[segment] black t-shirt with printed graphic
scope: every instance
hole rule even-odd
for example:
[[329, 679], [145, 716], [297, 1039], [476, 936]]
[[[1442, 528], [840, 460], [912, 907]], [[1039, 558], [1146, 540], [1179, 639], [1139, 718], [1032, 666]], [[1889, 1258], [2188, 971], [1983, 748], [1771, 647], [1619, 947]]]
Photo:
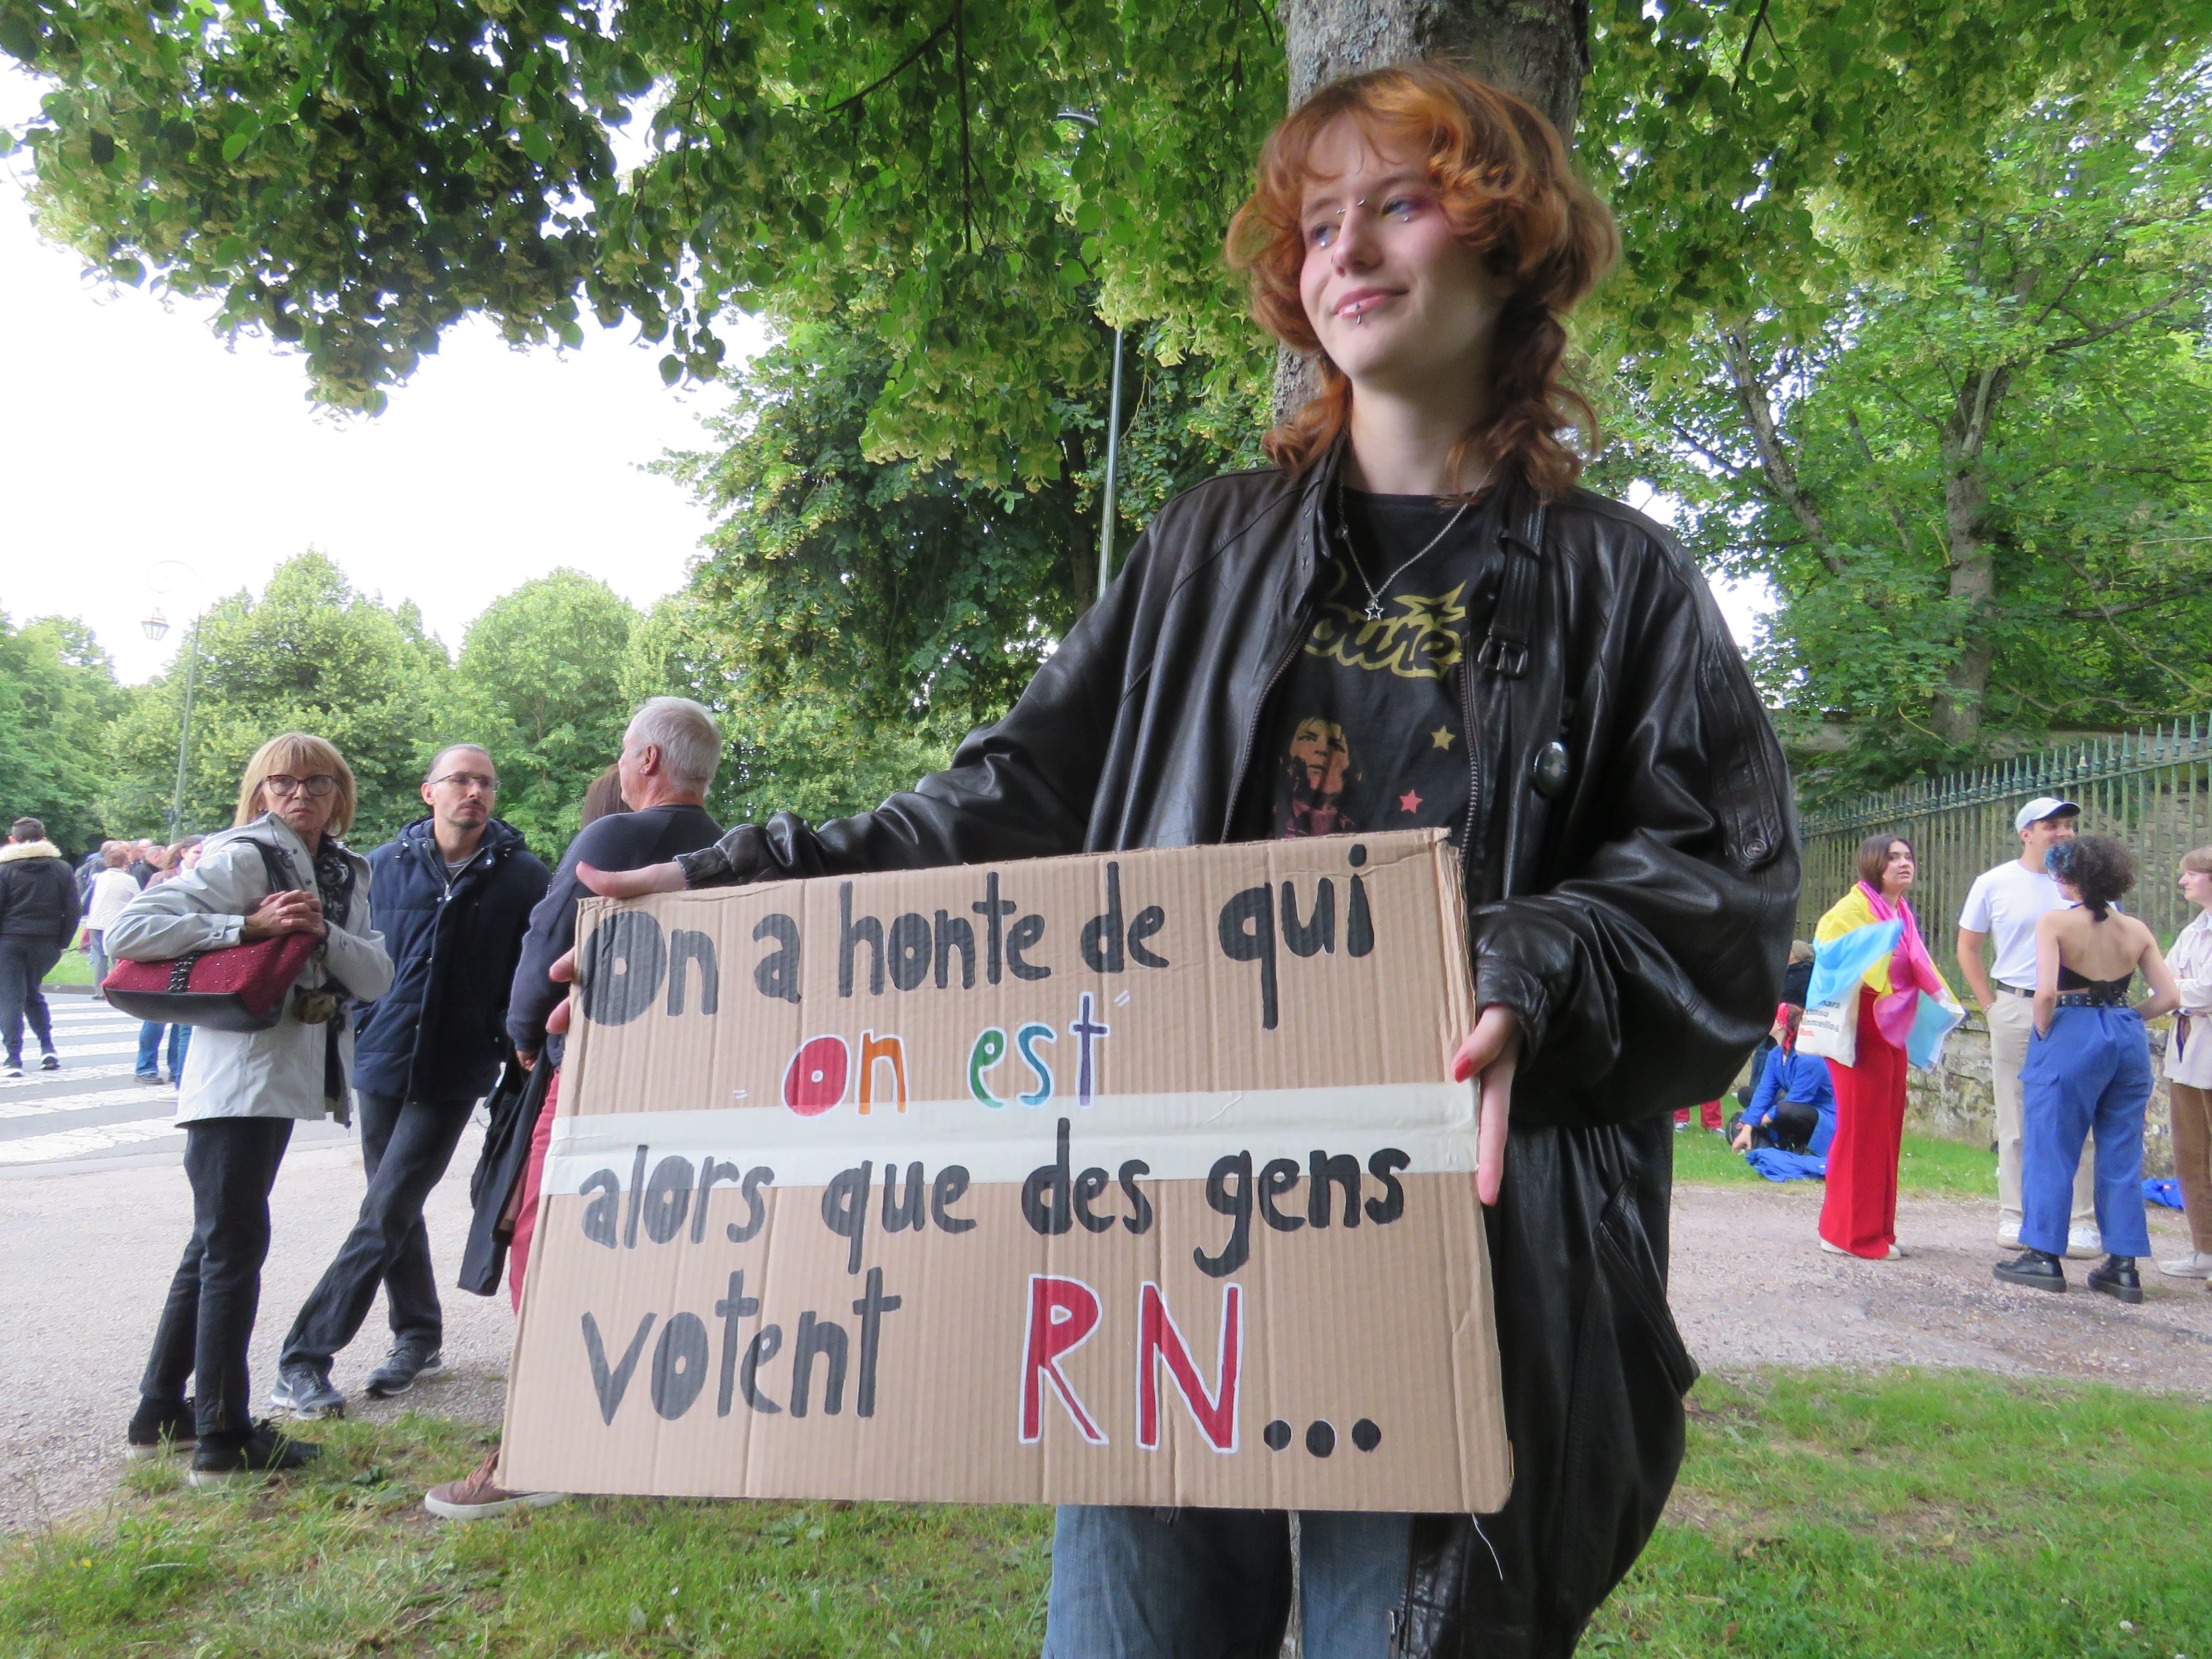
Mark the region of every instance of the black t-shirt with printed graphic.
[[[1476, 596], [1483, 533], [1495, 533], [1492, 498], [1476, 502], [1447, 531], [1457, 508], [1429, 496], [1379, 495], [1346, 490], [1330, 518], [1332, 561], [1322, 575], [1322, 595], [1306, 641], [1285, 671], [1266, 713], [1255, 775], [1270, 780], [1264, 793], [1255, 783], [1249, 799], [1267, 803], [1267, 822], [1249, 826], [1255, 836], [1270, 839], [1444, 826], [1461, 842], [1469, 804], [1471, 773], [1459, 676]], [[1382, 600], [1380, 617], [1369, 617], [1370, 591], [1346, 557], [1343, 531]], [[1399, 571], [1401, 562], [1426, 546], [1412, 564]]]

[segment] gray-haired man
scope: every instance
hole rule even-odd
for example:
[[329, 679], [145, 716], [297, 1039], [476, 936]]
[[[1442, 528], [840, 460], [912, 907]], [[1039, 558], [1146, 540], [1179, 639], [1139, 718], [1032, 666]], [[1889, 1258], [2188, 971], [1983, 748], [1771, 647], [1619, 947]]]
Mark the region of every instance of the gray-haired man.
[[[2070, 801], [2040, 796], [2020, 807], [2014, 827], [2023, 847], [2021, 856], [1984, 872], [1973, 883], [1962, 908], [1956, 943], [1959, 964], [1988, 1022], [1992, 1060], [2000, 1192], [2000, 1243], [2017, 1249], [2022, 1218], [2021, 1192], [2023, 1088], [2021, 1079], [2033, 1027], [2032, 1000], [2037, 980], [2036, 927], [2041, 915], [2067, 904], [2045, 866], [2050, 848], [2077, 835], [2080, 807]], [[2076, 1176], [2067, 1255], [2085, 1260], [2100, 1254], [2102, 1246], [2094, 1212], [2093, 1159], [2085, 1157]], [[1984, 969], [1984, 945], [1995, 939], [1994, 969]]]

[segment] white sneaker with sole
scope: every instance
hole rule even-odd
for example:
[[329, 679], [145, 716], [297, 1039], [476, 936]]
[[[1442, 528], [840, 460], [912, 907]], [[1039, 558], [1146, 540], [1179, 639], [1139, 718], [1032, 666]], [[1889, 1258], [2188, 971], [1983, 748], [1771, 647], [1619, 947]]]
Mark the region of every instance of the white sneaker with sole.
[[2065, 1255], [2069, 1260], [2090, 1260], [2098, 1258], [2105, 1254], [2100, 1232], [2096, 1228], [2074, 1227], [2069, 1232]]
[[2166, 1276], [2187, 1279], [2212, 1279], [2212, 1253], [2195, 1252], [2182, 1257], [2157, 1261], [2158, 1272]]

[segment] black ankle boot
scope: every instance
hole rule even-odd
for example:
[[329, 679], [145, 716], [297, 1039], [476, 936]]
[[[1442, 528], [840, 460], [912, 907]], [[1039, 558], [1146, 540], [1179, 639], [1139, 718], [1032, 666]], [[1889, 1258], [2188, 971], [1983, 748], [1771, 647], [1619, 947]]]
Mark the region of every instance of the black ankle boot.
[[2088, 1273], [2087, 1283], [2089, 1288], [2130, 1304], [2139, 1304], [2143, 1299], [2136, 1258], [2108, 1254], [2102, 1265]]
[[1993, 1270], [1995, 1277], [2002, 1281], [2062, 1293], [2067, 1287], [2063, 1267], [2058, 1257], [2028, 1248], [2016, 1259], [1997, 1264]]

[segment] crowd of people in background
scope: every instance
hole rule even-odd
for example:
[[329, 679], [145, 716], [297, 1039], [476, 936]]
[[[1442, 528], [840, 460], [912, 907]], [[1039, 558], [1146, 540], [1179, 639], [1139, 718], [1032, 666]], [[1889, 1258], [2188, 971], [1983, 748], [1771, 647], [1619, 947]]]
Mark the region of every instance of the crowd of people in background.
[[[261, 745], [241, 775], [232, 827], [173, 846], [110, 842], [72, 872], [34, 820], [20, 821], [0, 861], [0, 987], [52, 1054], [48, 1024], [35, 988], [81, 925], [100, 977], [116, 962], [166, 962], [307, 932], [319, 941], [273, 1024], [255, 1030], [145, 1024], [137, 1071], [156, 1081], [166, 1035], [193, 1206], [193, 1225], [161, 1313], [125, 1445], [131, 1458], [190, 1452], [194, 1486], [300, 1468], [319, 1452], [289, 1425], [343, 1413], [347, 1401], [332, 1372], [383, 1291], [392, 1342], [361, 1383], [372, 1399], [398, 1395], [442, 1369], [442, 1314], [423, 1212], [479, 1103], [490, 1109], [461, 1285], [489, 1296], [505, 1280], [518, 1311], [557, 1096], [568, 956], [574, 946], [580, 865], [618, 872], [713, 844], [720, 829], [703, 807], [721, 749], [713, 716], [691, 701], [662, 696], [635, 712], [620, 753], [581, 802], [580, 832], [553, 872], [495, 813], [500, 781], [494, 757], [477, 744], [451, 744], [433, 757], [420, 788], [427, 814], [362, 857], [343, 843], [356, 810], [355, 776], [338, 750], [311, 733], [284, 733]], [[366, 1190], [352, 1228], [288, 1329], [268, 1399], [287, 1420], [256, 1417], [247, 1358], [271, 1236], [269, 1198], [296, 1124], [358, 1111]], [[559, 1500], [562, 1493], [506, 1492], [495, 1483], [496, 1457], [427, 1495], [433, 1513], [464, 1520]]]
[[[2177, 873], [2180, 890], [2199, 913], [2163, 954], [2150, 929], [2120, 908], [2137, 879], [2134, 858], [2118, 841], [2081, 833], [2077, 804], [2046, 796], [2025, 803], [2014, 816], [2022, 853], [1977, 878], [1961, 908], [1955, 947], [1960, 970], [1989, 1029], [1997, 1160], [1997, 1243], [2018, 1254], [1995, 1266], [2000, 1281], [2051, 1291], [2067, 1288], [2063, 1260], [2101, 1261], [2085, 1275], [2087, 1287], [2131, 1304], [2142, 1299], [2140, 1259], [2150, 1254], [2142, 1167], [2153, 1075], [2147, 1020], [2177, 1014], [2166, 1052], [2173, 1163], [2191, 1240], [2190, 1250], [2154, 1264], [2162, 1275], [2212, 1284], [2212, 847], [2186, 854]], [[1753, 1060], [1741, 1114], [1725, 1126], [1732, 1147], [1774, 1179], [1825, 1178], [1818, 1241], [1823, 1251], [1877, 1261], [1900, 1260], [1896, 1197], [1910, 1068], [1932, 1066], [1965, 1012], [1930, 957], [1907, 896], [1919, 871], [1910, 840], [1881, 833], [1860, 846], [1856, 884], [1820, 918], [1814, 942], [1794, 945], [1773, 1028]], [[2138, 974], [2148, 995], [2129, 1000]]]

